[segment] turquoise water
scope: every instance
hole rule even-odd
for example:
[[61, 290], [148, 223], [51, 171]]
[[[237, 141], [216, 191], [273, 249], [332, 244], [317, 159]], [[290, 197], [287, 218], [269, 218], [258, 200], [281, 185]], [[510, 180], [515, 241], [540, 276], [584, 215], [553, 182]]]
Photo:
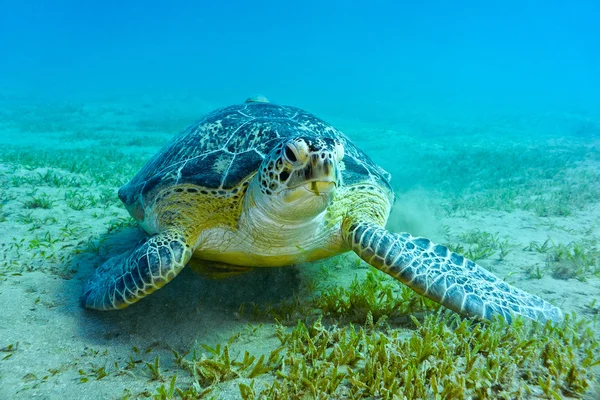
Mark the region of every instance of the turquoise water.
[[[201, 398], [227, 399], [252, 398], [434, 398], [598, 398], [600, 383], [600, 200], [600, 5], [593, 1], [416, 2], [266, 1], [193, 2], [111, 1], [0, 1], [0, 399]], [[472, 260], [510, 284], [560, 307], [568, 319], [560, 326], [477, 324], [436, 312], [436, 306], [360, 260], [354, 253], [286, 268], [259, 268], [246, 274], [216, 281], [201, 277], [186, 268], [165, 287], [124, 310], [104, 313], [86, 310], [78, 303], [85, 284], [105, 261], [135, 248], [145, 237], [116, 194], [165, 143], [187, 126], [213, 109], [239, 103], [259, 92], [275, 103], [301, 107], [340, 129], [390, 175], [396, 200], [385, 228], [428, 238]], [[387, 381], [381, 381], [381, 370], [390, 370]]]
[[498, 3], [429, 1], [416, 4], [387, 1], [357, 2], [331, 2], [230, 1], [217, 3], [183, 1], [171, 6], [159, 2], [137, 1], [124, 2], [30, 1], [2, 3], [0, 17], [3, 61], [0, 66], [0, 86], [22, 94], [66, 99], [153, 93], [160, 95], [198, 95], [224, 105], [237, 102], [250, 93], [261, 92], [282, 103], [292, 103], [315, 110], [381, 118], [397, 108], [451, 107], [457, 113], [493, 112], [499, 108], [536, 111], [549, 109], [588, 112], [600, 109], [600, 46], [599, 7], [595, 1], [564, 2], [558, 1], [511, 1]]

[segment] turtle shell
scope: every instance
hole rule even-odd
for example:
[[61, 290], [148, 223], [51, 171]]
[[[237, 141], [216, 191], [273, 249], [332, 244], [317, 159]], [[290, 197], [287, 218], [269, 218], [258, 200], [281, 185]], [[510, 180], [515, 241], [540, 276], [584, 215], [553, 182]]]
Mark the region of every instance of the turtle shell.
[[119, 197], [128, 206], [139, 207], [149, 203], [162, 188], [183, 184], [191, 184], [212, 190], [230, 190], [239, 186], [257, 171], [263, 159], [276, 144], [289, 137], [328, 138], [335, 139], [344, 145], [345, 153], [343, 163], [342, 178], [343, 184], [368, 182], [389, 187], [390, 175], [376, 164], [346, 136], [334, 127], [309, 113], [295, 107], [275, 105], [271, 103], [251, 102], [219, 109], [198, 120], [174, 137], [171, 141], [149, 160], [133, 179], [119, 190]]

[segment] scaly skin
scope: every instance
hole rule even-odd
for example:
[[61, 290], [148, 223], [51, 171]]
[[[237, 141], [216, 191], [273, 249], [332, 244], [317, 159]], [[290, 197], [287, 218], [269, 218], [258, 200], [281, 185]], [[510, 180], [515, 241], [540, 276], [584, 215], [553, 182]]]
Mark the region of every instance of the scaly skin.
[[190, 259], [192, 252], [183, 235], [176, 231], [170, 230], [151, 237], [130, 252], [111, 258], [98, 268], [92, 280], [86, 284], [81, 301], [83, 306], [93, 309], [103, 310], [122, 309], [160, 288], [175, 277]]
[[[342, 235], [348, 244], [362, 259], [374, 267], [388, 274], [422, 295], [435, 301], [446, 307], [463, 315], [491, 320], [496, 316], [500, 316], [510, 323], [514, 317], [519, 315], [533, 320], [546, 321], [559, 321], [563, 318], [561, 310], [537, 296], [525, 292], [508, 284], [472, 261], [452, 252], [446, 247], [434, 244], [426, 238], [414, 237], [407, 233], [392, 233], [383, 228], [384, 222], [380, 215], [372, 211], [385, 207], [385, 196], [376, 194], [371, 187], [368, 193], [357, 193], [362, 205], [350, 210], [342, 225]], [[380, 207], [373, 205], [378, 202]]]

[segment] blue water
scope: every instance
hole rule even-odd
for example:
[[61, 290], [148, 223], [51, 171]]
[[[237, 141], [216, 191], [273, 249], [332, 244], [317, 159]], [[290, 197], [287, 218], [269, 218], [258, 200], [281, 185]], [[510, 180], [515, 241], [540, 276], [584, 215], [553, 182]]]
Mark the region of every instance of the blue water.
[[145, 94], [185, 96], [194, 95], [222, 105], [239, 102], [252, 93], [266, 93], [275, 102], [299, 105], [311, 110], [378, 118], [396, 109], [443, 109], [458, 113], [486, 113], [501, 109], [520, 111], [560, 110], [587, 113], [600, 109], [600, 4], [595, 1], [544, 1], [460, 2], [438, 1], [410, 2], [384, 1], [221, 1], [108, 1], [44, 0], [0, 1], [0, 91], [54, 99], [82, 99], [135, 96]]

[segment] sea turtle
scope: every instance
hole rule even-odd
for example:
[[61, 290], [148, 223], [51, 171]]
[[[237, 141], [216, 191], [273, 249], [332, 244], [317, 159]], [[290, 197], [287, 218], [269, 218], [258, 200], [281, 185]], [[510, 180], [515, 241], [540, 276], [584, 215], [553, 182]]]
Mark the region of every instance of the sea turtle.
[[298, 108], [273, 104], [262, 96], [255, 96], [240, 104], [218, 109], [197, 121], [177, 135], [145, 165], [133, 179], [119, 190], [119, 196], [129, 212], [150, 236], [128, 252], [110, 259], [100, 266], [85, 287], [82, 302], [85, 307], [102, 310], [124, 308], [160, 288], [175, 277], [187, 264], [214, 277], [243, 273], [256, 267], [280, 267], [329, 257], [351, 250], [372, 266], [390, 275], [419, 293], [463, 315], [489, 319], [498, 315], [510, 322], [516, 314], [535, 320], [561, 320], [561, 310], [536, 296], [515, 288], [473, 262], [425, 238], [387, 231], [385, 226], [394, 197], [389, 174], [375, 163], [343, 133], [324, 121]]

